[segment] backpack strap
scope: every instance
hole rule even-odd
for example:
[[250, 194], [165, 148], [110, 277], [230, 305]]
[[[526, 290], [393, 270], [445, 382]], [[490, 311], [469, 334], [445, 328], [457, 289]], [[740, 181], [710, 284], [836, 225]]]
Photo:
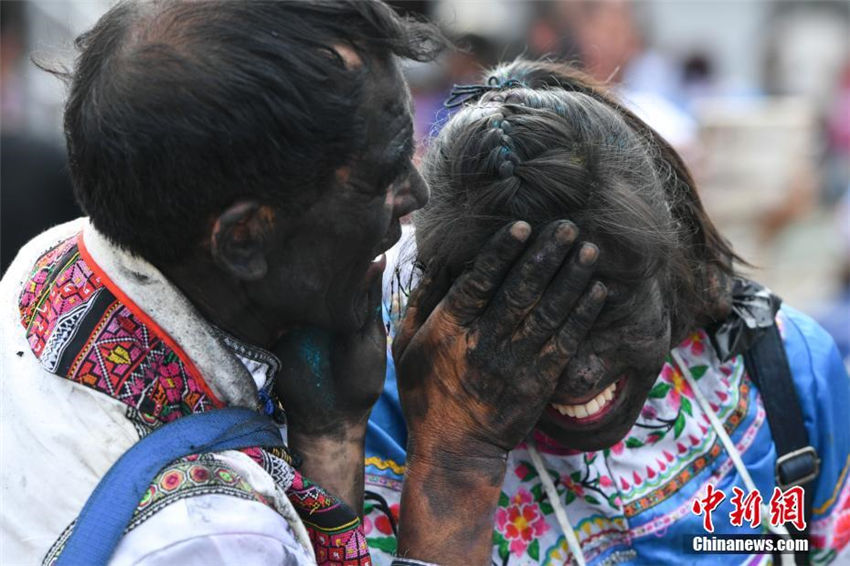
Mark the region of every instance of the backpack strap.
[[[785, 490], [793, 486], [802, 486], [806, 492], [804, 499], [804, 515], [807, 527], [812, 516], [812, 482], [819, 475], [820, 460], [815, 449], [810, 444], [798, 395], [795, 387], [782, 340], [775, 322], [749, 348], [744, 355], [745, 366], [750, 377], [760, 392], [777, 453], [777, 459], [774, 472], [776, 484], [780, 489]], [[807, 536], [807, 530], [797, 531], [792, 525], [788, 530], [795, 534], [795, 538]], [[808, 564], [808, 558], [797, 553], [796, 559], [798, 564]]]
[[185, 416], [159, 428], [140, 440], [119, 458], [97, 485], [79, 515], [72, 532], [56, 563], [57, 566], [92, 565], [104, 565], [108, 563], [139, 503], [156, 474], [166, 465], [179, 458], [196, 453], [214, 452], [258, 446], [269, 447], [284, 447], [279, 428], [269, 418], [249, 409], [232, 407], [201, 413]]

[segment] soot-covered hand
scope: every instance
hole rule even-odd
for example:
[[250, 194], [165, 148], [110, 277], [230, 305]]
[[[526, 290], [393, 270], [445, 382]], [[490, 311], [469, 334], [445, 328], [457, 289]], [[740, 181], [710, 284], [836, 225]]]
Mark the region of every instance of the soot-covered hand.
[[600, 282], [590, 282], [599, 251], [593, 244], [575, 245], [579, 229], [570, 221], [558, 221], [545, 226], [533, 240], [530, 226], [524, 222], [511, 223], [496, 234], [477, 257], [472, 268], [454, 282], [450, 290], [421, 326], [417, 326], [417, 298], [423, 291], [414, 292], [394, 347], [401, 401], [410, 432], [410, 457], [430, 459], [444, 447], [457, 454], [503, 457], [530, 433], [555, 389], [561, 375], [604, 303], [607, 289]]
[[368, 416], [383, 387], [386, 369], [387, 341], [381, 310], [380, 278], [370, 296], [373, 314], [361, 330], [347, 334], [333, 333], [319, 328], [305, 327], [292, 329], [274, 349], [281, 360], [281, 371], [276, 384], [276, 390], [284, 407], [291, 430], [299, 434], [318, 436], [323, 435], [348, 434], [351, 428], [365, 427]]

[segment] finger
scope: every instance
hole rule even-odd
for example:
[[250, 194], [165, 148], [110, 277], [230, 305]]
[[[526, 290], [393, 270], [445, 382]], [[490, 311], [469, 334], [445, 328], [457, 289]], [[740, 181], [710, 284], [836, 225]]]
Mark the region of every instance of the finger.
[[512, 335], [521, 322], [538, 301], [564, 261], [578, 236], [578, 228], [571, 222], [562, 220], [548, 224], [511, 270], [487, 312], [482, 317], [482, 324], [499, 336]]
[[513, 340], [515, 351], [522, 356], [537, 353], [564, 322], [587, 287], [596, 266], [599, 250], [595, 244], [584, 242], [570, 260], [565, 262], [551, 282], [544, 295], [522, 322]]
[[364, 325], [357, 334], [360, 339], [376, 343], [382, 343], [386, 348], [386, 330], [383, 313], [382, 278], [377, 277], [371, 282], [368, 295], [369, 317]]
[[531, 227], [527, 222], [519, 221], [511, 224], [498, 231], [485, 246], [475, 260], [472, 268], [456, 280], [438, 308], [441, 313], [450, 316], [459, 326], [465, 326], [482, 314], [487, 307], [491, 299], [522, 252], [531, 233]]
[[394, 360], [400, 360], [404, 351], [416, 332], [424, 321], [420, 321], [419, 312], [419, 304], [421, 299], [425, 294], [427, 289], [434, 283], [430, 277], [426, 276], [409, 295], [407, 303], [403, 308], [403, 316], [399, 324], [398, 329], [392, 341], [393, 356]]
[[602, 283], [597, 281], [581, 297], [565, 322], [557, 332], [544, 346], [538, 359], [538, 375], [548, 378], [557, 379], [577, 351], [580, 343], [588, 334], [604, 304], [607, 293], [607, 289]]

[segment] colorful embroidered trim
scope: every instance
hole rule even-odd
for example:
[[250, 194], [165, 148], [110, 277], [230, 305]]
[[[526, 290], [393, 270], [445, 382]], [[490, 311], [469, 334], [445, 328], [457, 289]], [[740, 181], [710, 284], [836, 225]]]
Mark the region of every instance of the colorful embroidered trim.
[[[191, 455], [174, 462], [161, 470], [154, 479], [134, 512], [133, 518], [124, 532], [128, 533], [156, 513], [172, 503], [194, 496], [213, 494], [226, 495], [259, 502], [273, 508], [272, 503], [265, 498], [237, 473], [210, 455]], [[56, 561], [73, 531], [76, 518], [51, 547], [43, 561], [42, 565], [51, 565]]]
[[273, 508], [273, 504], [258, 492], [238, 474], [210, 455], [192, 455], [180, 459], [162, 470], [154, 479], [139, 504], [127, 531], [131, 530], [161, 509], [172, 503], [192, 496], [212, 494], [226, 495], [259, 502]]
[[105, 283], [104, 278], [82, 254], [77, 238], [72, 238], [40, 258], [27, 285], [21, 295], [19, 303], [21, 318], [31, 349], [47, 371], [107, 394], [144, 414], [146, 420], [169, 422], [181, 416], [224, 405], [215, 397], [185, 354], [168, 345], [174, 342], [145, 316], [121, 301]]
[[[624, 515], [628, 518], [632, 517], [655, 506], [664, 501], [677, 492], [688, 482], [705, 469], [724, 452], [719, 440], [715, 440], [709, 449], [703, 454], [697, 457], [665, 484], [637, 500], [628, 503], [623, 507]], [[732, 434], [737, 428], [747, 414], [749, 407], [749, 397], [750, 387], [748, 378], [742, 378], [739, 389], [740, 393], [738, 402], [733, 412], [723, 424], [728, 434]]]
[[349, 507], [334, 496], [296, 472], [296, 476], [287, 494], [306, 527], [315, 551], [318, 564], [326, 564], [330, 566], [368, 566], [372, 564], [366, 539], [360, 519]]

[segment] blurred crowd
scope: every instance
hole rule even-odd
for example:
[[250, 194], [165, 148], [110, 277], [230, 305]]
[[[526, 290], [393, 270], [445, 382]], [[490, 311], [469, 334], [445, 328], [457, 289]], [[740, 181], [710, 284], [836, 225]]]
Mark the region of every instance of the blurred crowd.
[[[791, 304], [813, 314], [832, 333], [850, 366], [850, 2], [810, 0], [606, 1], [425, 0], [389, 2], [400, 12], [437, 21], [460, 48], [432, 64], [411, 65], [405, 70], [415, 98], [417, 139], [424, 145], [451, 113], [443, 105], [453, 85], [483, 83], [483, 69], [516, 57], [568, 60], [614, 88], [624, 103], [661, 133], [684, 155], [698, 180], [703, 201], [718, 226], [751, 265], [748, 270]], [[2, 134], [0, 259], [4, 270], [21, 244], [46, 227], [80, 214], [71, 198], [61, 134], [62, 83], [33, 65], [32, 58], [62, 59], [72, 39], [112, 2], [83, 0], [58, 3], [45, 0], [22, 1], [0, 1], [2, 28], [2, 73], [0, 95]]]

